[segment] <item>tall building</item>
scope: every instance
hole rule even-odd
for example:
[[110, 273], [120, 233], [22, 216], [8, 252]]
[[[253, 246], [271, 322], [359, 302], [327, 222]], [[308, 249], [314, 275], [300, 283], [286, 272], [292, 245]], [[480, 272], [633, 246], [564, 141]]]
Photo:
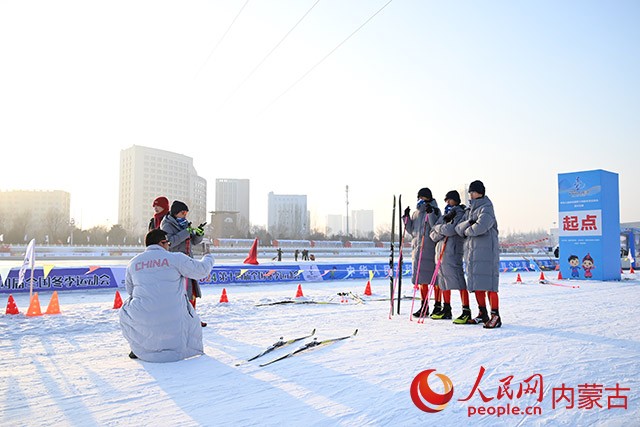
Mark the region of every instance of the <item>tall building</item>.
[[243, 233], [249, 232], [250, 224], [250, 183], [248, 179], [224, 179], [220, 178], [216, 179], [215, 208], [215, 212], [237, 212], [237, 222], [236, 226], [238, 230]]
[[367, 238], [372, 237], [374, 231], [373, 210], [354, 210], [351, 212], [352, 224], [352, 233], [354, 237], [359, 238]]
[[344, 235], [344, 219], [343, 215], [339, 214], [328, 214], [327, 217], [325, 234], [328, 236], [335, 235]]
[[0, 191], [0, 232], [8, 241], [10, 233], [14, 241], [18, 238], [21, 242], [24, 236], [31, 238], [38, 236], [46, 242], [55, 243], [60, 239], [63, 244], [66, 239], [70, 223], [70, 196], [68, 192], [58, 190], [46, 191]]
[[118, 221], [126, 229], [142, 234], [146, 232], [150, 218], [153, 216], [152, 201], [159, 196], [166, 196], [170, 201], [181, 200], [189, 206], [189, 219], [197, 224], [207, 220], [206, 201], [206, 180], [198, 175], [193, 165], [193, 158], [184, 155], [163, 150], [134, 145], [127, 149], [121, 151], [120, 160], [119, 208]]
[[307, 210], [307, 195], [277, 195], [272, 192], [268, 193], [268, 231], [275, 239], [298, 239], [305, 238], [309, 233], [309, 214]]

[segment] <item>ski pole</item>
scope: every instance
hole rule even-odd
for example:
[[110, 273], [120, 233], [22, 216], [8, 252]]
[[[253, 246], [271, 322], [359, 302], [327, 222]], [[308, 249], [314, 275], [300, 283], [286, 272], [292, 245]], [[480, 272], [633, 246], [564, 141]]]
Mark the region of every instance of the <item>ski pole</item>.
[[391, 228], [390, 247], [389, 267], [390, 289], [390, 307], [389, 320], [393, 314], [393, 304], [394, 282], [394, 276], [393, 272], [394, 260], [394, 246], [395, 234], [394, 236], [395, 228], [395, 221], [396, 201], [396, 197], [394, 194], [393, 199], [392, 222]]
[[396, 272], [392, 294], [390, 312], [389, 318], [391, 318], [393, 311], [393, 296], [396, 292], [396, 288], [398, 291], [398, 301], [397, 314], [400, 314], [400, 303], [401, 299], [400, 294], [400, 288], [397, 286], [401, 283], [402, 267], [402, 260], [403, 254], [402, 247], [404, 243], [404, 240], [406, 232], [406, 224], [409, 218], [403, 220], [405, 227], [403, 231], [402, 236], [400, 242], [397, 273]]
[[401, 297], [402, 280], [403, 252], [404, 239], [406, 230], [406, 220], [407, 219], [403, 220], [402, 215], [401, 194], [399, 197], [399, 212], [398, 210], [399, 218], [399, 237], [402, 233], [402, 237], [400, 240], [399, 254], [398, 261], [397, 300], [397, 314], [400, 315]]
[[[427, 291], [427, 300], [428, 302], [430, 292], [435, 286], [436, 281], [439, 270], [441, 265], [444, 252], [445, 251], [448, 239], [448, 235], [444, 240], [443, 246], [438, 258], [438, 261], [435, 267], [433, 275]], [[423, 307], [422, 311], [417, 323], [423, 323], [426, 316], [426, 311], [427, 305], [426, 303]]]

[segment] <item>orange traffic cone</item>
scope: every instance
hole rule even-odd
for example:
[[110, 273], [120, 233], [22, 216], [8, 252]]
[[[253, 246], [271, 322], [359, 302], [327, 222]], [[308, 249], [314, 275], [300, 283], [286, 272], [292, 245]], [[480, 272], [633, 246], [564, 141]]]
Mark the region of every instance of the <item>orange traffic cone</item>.
[[558, 280], [563, 280], [563, 277], [561, 271], [558, 271], [557, 281]]
[[113, 309], [118, 309], [122, 307], [123, 302], [120, 294], [118, 290], [117, 289], [115, 293]]
[[30, 302], [30, 305], [26, 314], [26, 316], [30, 317], [34, 316], [38, 316], [42, 315], [41, 309], [37, 292], [32, 295]]
[[517, 275], [516, 282], [517, 284], [521, 284], [523, 283], [521, 277], [519, 273]]
[[370, 281], [368, 281], [365, 288], [364, 295], [369, 296], [373, 295], [372, 294], [371, 288]]
[[226, 288], [223, 288], [222, 293], [220, 298], [219, 303], [229, 303], [226, 291]]
[[634, 270], [633, 266], [631, 266], [629, 272], [629, 274], [635, 274], [635, 270]]
[[61, 312], [59, 306], [59, 302], [58, 295], [57, 291], [53, 291], [55, 292], [53, 293], [45, 314], [61, 314]]
[[256, 238], [253, 243], [250, 249], [248, 256], [242, 263], [247, 264], [258, 265], [259, 263], [257, 259], [257, 253], [258, 239]]
[[12, 315], [19, 314], [19, 311], [14, 299], [12, 295], [10, 294], [8, 298], [8, 301], [5, 314], [10, 314]]
[[297, 290], [295, 298], [297, 298], [304, 297], [303, 292], [301, 286], [301, 284], [299, 284]]
[[546, 279], [544, 275], [544, 271], [543, 273], [542, 270], [539, 278], [539, 281], [546, 281]]

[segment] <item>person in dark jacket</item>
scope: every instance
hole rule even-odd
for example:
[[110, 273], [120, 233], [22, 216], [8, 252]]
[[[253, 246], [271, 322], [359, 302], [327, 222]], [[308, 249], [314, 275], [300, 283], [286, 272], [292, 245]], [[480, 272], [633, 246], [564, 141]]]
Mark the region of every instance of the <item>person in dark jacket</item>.
[[[483, 323], [485, 328], [499, 328], [502, 324], [499, 312], [498, 288], [499, 284], [499, 253], [498, 226], [491, 200], [485, 194], [485, 188], [483, 182], [476, 180], [469, 185], [470, 204], [465, 213], [463, 220], [456, 226], [456, 232], [465, 239], [464, 254], [467, 276], [467, 287], [470, 292], [474, 292], [479, 306], [479, 315], [469, 321], [470, 325]], [[488, 293], [491, 310], [491, 318], [487, 314], [486, 297]]]
[[155, 212], [149, 223], [148, 231], [160, 228], [161, 223], [163, 218], [168, 214], [170, 209], [169, 202], [167, 198], [163, 196], [158, 196], [153, 202], [152, 206]]
[[444, 215], [439, 219], [430, 232], [430, 237], [436, 244], [436, 257], [442, 253], [441, 263], [438, 273], [438, 282], [444, 302], [443, 309], [439, 312], [433, 312], [431, 319], [452, 319], [451, 302], [451, 290], [459, 290], [462, 303], [462, 315], [453, 321], [457, 324], [466, 324], [471, 317], [471, 312], [469, 306], [469, 295], [467, 290], [463, 267], [464, 239], [457, 234], [455, 228], [464, 216], [465, 205], [461, 205], [460, 195], [457, 191], [453, 190], [447, 193], [444, 200], [447, 205], [444, 210]]
[[430, 189], [427, 187], [420, 189], [417, 196], [418, 200], [415, 212], [411, 216], [411, 210], [408, 206], [404, 212], [403, 218], [405, 222], [405, 229], [412, 237], [412, 263], [413, 269], [412, 282], [414, 286], [419, 287], [422, 300], [421, 307], [413, 314], [415, 317], [426, 316], [429, 314], [428, 303], [429, 285], [433, 277], [435, 269], [435, 243], [429, 237], [429, 233], [437, 221], [440, 215], [440, 211]]
[[[170, 246], [169, 248], [170, 252], [181, 252], [188, 256], [192, 257], [192, 246], [202, 242], [204, 234], [204, 229], [200, 227], [194, 228], [187, 219], [189, 210], [186, 203], [177, 200], [172, 203], [170, 213], [163, 218], [160, 228], [166, 232]], [[196, 307], [196, 298], [201, 298], [202, 294], [197, 280], [187, 279], [187, 293], [194, 308]], [[206, 326], [206, 323], [202, 322], [202, 327]]]

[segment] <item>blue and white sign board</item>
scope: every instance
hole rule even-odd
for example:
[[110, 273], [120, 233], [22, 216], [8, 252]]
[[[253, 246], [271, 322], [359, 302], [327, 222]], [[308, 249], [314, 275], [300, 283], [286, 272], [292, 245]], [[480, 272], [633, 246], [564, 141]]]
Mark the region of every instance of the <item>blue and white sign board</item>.
[[621, 280], [620, 247], [620, 220], [618, 174], [602, 170], [577, 172], [558, 174], [559, 215], [560, 271], [565, 279]]

